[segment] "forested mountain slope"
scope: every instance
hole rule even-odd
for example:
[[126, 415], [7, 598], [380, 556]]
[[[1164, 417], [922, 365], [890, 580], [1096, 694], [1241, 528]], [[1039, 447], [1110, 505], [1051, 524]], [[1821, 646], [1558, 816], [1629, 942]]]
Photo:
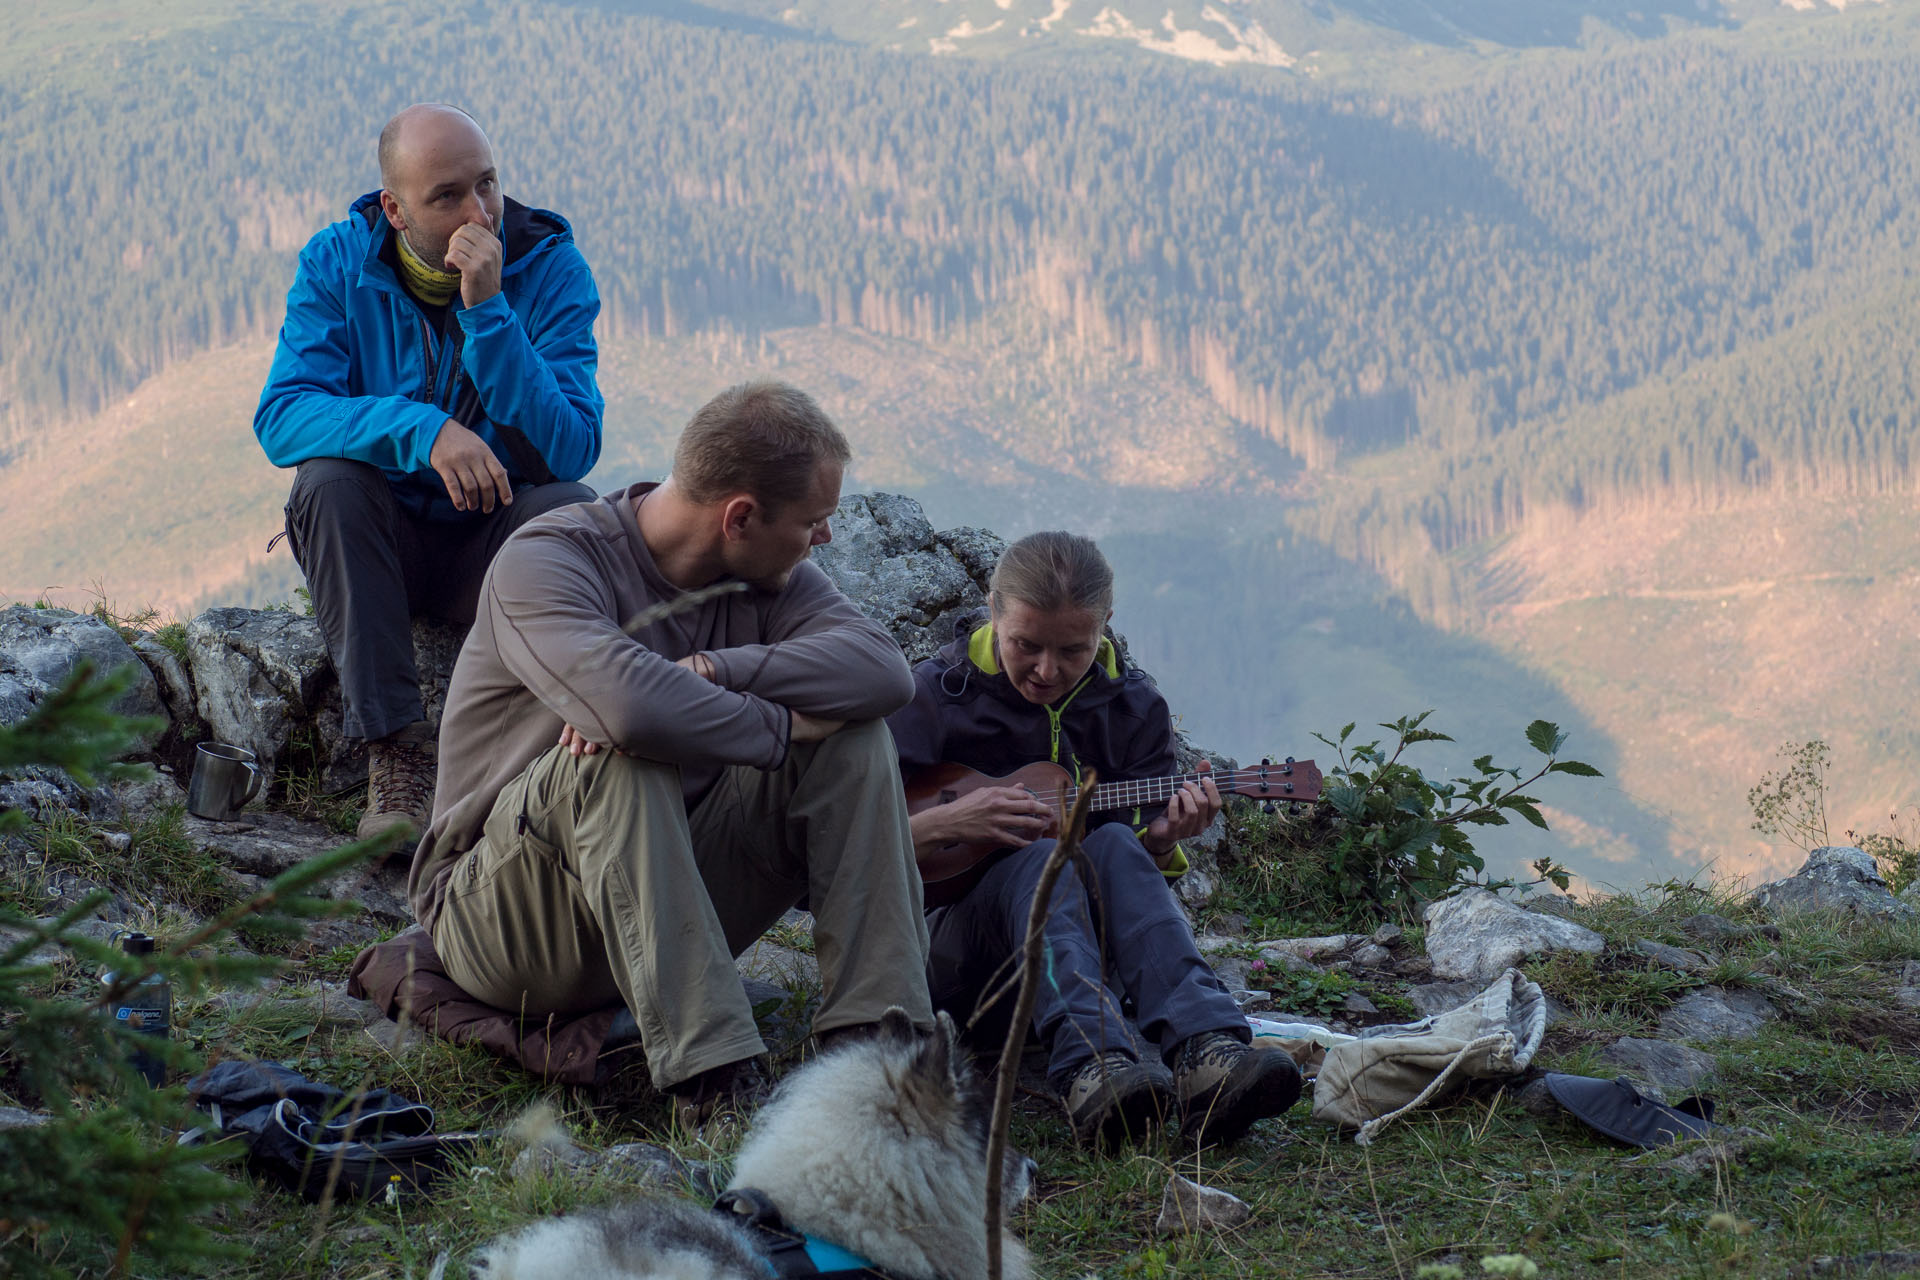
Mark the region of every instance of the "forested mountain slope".
[[[1782, 334], [1907, 270], [1920, 223], [1918, 151], [1907, 144], [1917, 25], [1905, 9], [1812, 27], [1791, 57], [1745, 32], [1702, 32], [1600, 54], [1532, 58], [1430, 94], [1322, 92], [1293, 80], [1148, 65], [993, 64], [905, 57], [578, 8], [534, 6], [449, 18], [434, 10], [263, 11], [178, 34], [67, 46], [8, 76], [0, 132], [0, 289], [14, 304], [0, 320], [1, 408], [17, 439], [51, 415], [93, 408], [172, 358], [273, 327], [293, 248], [375, 179], [367, 126], [414, 96], [460, 96], [492, 126], [514, 190], [571, 216], [607, 293], [607, 333], [678, 333], [711, 323], [750, 328], [818, 319], [927, 340], [1008, 299], [1040, 306], [1057, 321], [1048, 341], [1109, 349], [1199, 379], [1228, 411], [1315, 468], [1415, 440], [1452, 457]], [[1479, 479], [1445, 496], [1451, 521], [1476, 532], [1542, 480], [1521, 470], [1494, 496]], [[1718, 431], [1694, 421], [1636, 420], [1626, 444], [1656, 454], [1675, 432]], [[1593, 472], [1580, 492], [1658, 477]], [[85, 229], [49, 252], [48, 218]]]
[[[1578, 844], [1753, 858], [1738, 799], [1777, 739], [1826, 733], [1871, 806], [1897, 802], [1920, 748], [1890, 729], [1885, 694], [1840, 680], [1776, 688], [1760, 676], [1821, 662], [1891, 678], [1920, 658], [1897, 539], [1914, 484], [1911, 334], [1915, 331], [1920, 10], [1909, 4], [1800, 12], [1769, 4], [1453, 3], [1448, 0], [997, 1], [600, 0], [480, 7], [93, 1], [17, 14], [0, 70], [0, 592], [101, 584], [119, 604], [287, 594], [290, 562], [263, 557], [286, 481], [261, 461], [246, 422], [300, 243], [376, 183], [371, 137], [392, 110], [419, 98], [461, 101], [488, 125], [513, 195], [569, 216], [603, 289], [608, 483], [659, 471], [664, 440], [720, 379], [771, 369], [814, 387], [858, 436], [863, 483], [952, 496], [939, 518], [1020, 530], [1068, 523], [1109, 536], [1147, 607], [1130, 622], [1201, 731], [1231, 750], [1297, 749], [1306, 729], [1437, 706], [1465, 709], [1467, 740], [1545, 712], [1605, 738], [1588, 757], [1622, 764], [1617, 792], [1569, 811]], [[1772, 600], [1709, 553], [1773, 535], [1820, 550]], [[1586, 546], [1674, 548], [1621, 577]]]

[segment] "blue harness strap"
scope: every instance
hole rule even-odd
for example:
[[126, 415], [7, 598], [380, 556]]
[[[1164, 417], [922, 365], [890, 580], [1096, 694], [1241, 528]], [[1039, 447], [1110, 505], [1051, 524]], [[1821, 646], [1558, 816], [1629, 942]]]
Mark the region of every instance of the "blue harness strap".
[[769, 1273], [776, 1280], [788, 1280], [793, 1277], [821, 1277], [830, 1280], [894, 1280], [890, 1275], [837, 1244], [805, 1235], [788, 1227], [768, 1197], [754, 1189], [744, 1188], [725, 1191], [716, 1200], [712, 1210], [751, 1230]]

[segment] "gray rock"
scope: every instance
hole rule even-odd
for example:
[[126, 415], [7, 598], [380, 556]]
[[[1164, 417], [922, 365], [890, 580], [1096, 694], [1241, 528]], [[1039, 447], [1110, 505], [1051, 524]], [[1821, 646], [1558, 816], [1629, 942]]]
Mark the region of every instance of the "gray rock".
[[10, 1106], [0, 1106], [0, 1130], [36, 1127], [48, 1123], [51, 1118], [47, 1113], [30, 1111]]
[[1546, 1118], [1561, 1113], [1564, 1109], [1548, 1087], [1543, 1075], [1529, 1082], [1513, 1094], [1514, 1101], [1528, 1114], [1540, 1118]]
[[89, 793], [90, 809], [96, 820], [133, 824], [175, 806], [184, 807], [186, 795], [175, 776], [162, 767], [143, 776], [117, 779]]
[[562, 1131], [557, 1128], [529, 1145], [516, 1156], [509, 1167], [508, 1178], [517, 1182], [537, 1177], [550, 1177], [560, 1172], [590, 1170], [596, 1162], [596, 1156], [576, 1144]]
[[1368, 942], [1356, 948], [1351, 957], [1352, 963], [1358, 967], [1378, 969], [1387, 967], [1392, 963], [1393, 957], [1391, 951], [1383, 946]]
[[285, 1017], [294, 1017], [321, 1026], [334, 1026], [358, 1029], [372, 1027], [387, 1020], [385, 1014], [371, 1002], [348, 996], [343, 989], [328, 989], [314, 995], [278, 999], [269, 993], [254, 1008], [269, 1009]]
[[1758, 936], [1776, 940], [1780, 937], [1778, 927], [1770, 924], [1756, 926], [1739, 924], [1721, 915], [1703, 912], [1680, 921], [1678, 928], [1696, 941], [1711, 944], [1720, 944], [1743, 941]]
[[1405, 936], [1404, 929], [1399, 925], [1388, 923], [1378, 927], [1369, 936], [1368, 941], [1374, 945], [1382, 947], [1390, 947], [1400, 942]]
[[[365, 780], [365, 746], [343, 737], [339, 685], [316, 620], [285, 612], [219, 608], [208, 610], [188, 624], [189, 671], [195, 690], [195, 707], [212, 739], [251, 749], [270, 770], [287, 768], [295, 741], [307, 741], [323, 788], [341, 790]], [[437, 726], [452, 668], [464, 630], [424, 619], [413, 626], [415, 664], [427, 721]]]
[[1750, 1129], [1740, 1129], [1724, 1135], [1681, 1142], [1668, 1147], [1652, 1149], [1630, 1158], [1624, 1163], [1631, 1165], [1651, 1166], [1657, 1169], [1697, 1176], [1733, 1162], [1766, 1136]]
[[1705, 957], [1696, 952], [1664, 944], [1652, 939], [1640, 939], [1633, 945], [1636, 951], [1664, 967], [1687, 973], [1701, 973], [1712, 967]]
[[13, 725], [26, 717], [48, 694], [61, 686], [84, 659], [101, 674], [128, 667], [134, 676], [130, 686], [112, 705], [120, 715], [156, 718], [165, 726], [168, 713], [157, 681], [116, 629], [95, 617], [62, 609], [39, 609], [18, 605], [0, 609], [0, 724]]
[[1263, 957], [1282, 955], [1309, 962], [1323, 962], [1365, 942], [1367, 936], [1356, 934], [1338, 934], [1315, 937], [1267, 940], [1257, 944]]
[[[1210, 872], [1196, 865], [1190, 865], [1189, 870], [1174, 885], [1176, 896], [1190, 910], [1198, 910], [1212, 902], [1217, 892], [1217, 882]], [[1189, 848], [1190, 857], [1195, 852]]]
[[1894, 1001], [1902, 1007], [1912, 1009], [1920, 1009], [1920, 960], [1909, 960], [1905, 965], [1899, 986], [1894, 995]]
[[268, 770], [285, 766], [295, 734], [313, 729], [329, 706], [329, 693], [333, 695], [331, 738], [339, 740], [337, 683], [317, 621], [287, 612], [215, 607], [204, 612], [188, 624], [189, 667], [196, 693], [196, 710], [212, 739], [252, 751]]
[[1915, 918], [1915, 907], [1893, 896], [1872, 855], [1853, 847], [1823, 847], [1812, 850], [1802, 868], [1791, 877], [1759, 887], [1754, 899], [1777, 917], [1784, 911], [1839, 910], [1854, 914], [1905, 920]]
[[0, 811], [17, 810], [34, 820], [43, 820], [51, 814], [70, 809], [82, 803], [80, 790], [69, 781], [64, 788], [53, 771], [32, 770], [36, 774], [44, 772], [46, 776], [0, 779]]
[[977, 531], [967, 530], [937, 538], [917, 502], [897, 495], [878, 493], [845, 495], [833, 520], [834, 539], [812, 551], [813, 559], [862, 611], [886, 628], [913, 663], [929, 657], [951, 637], [953, 616], [984, 604], [985, 573], [974, 571], [982, 563], [989, 569], [1001, 550]]
[[1725, 1039], [1752, 1039], [1766, 1023], [1778, 1019], [1777, 1011], [1764, 997], [1749, 991], [1706, 987], [1688, 993], [1667, 1010], [1660, 1023], [1660, 1032], [1663, 1039], [1702, 1042]]
[[664, 1189], [692, 1188], [704, 1196], [716, 1194], [712, 1170], [705, 1162], [686, 1160], [666, 1148], [641, 1142], [619, 1144], [599, 1152], [581, 1147], [558, 1127], [534, 1140], [513, 1159], [507, 1174], [513, 1182], [562, 1174], [601, 1177], [629, 1186]]
[[1698, 1091], [1715, 1075], [1718, 1066], [1711, 1055], [1689, 1047], [1664, 1041], [1628, 1037], [1618, 1040], [1601, 1051], [1598, 1057], [1612, 1067], [1649, 1085], [1660, 1099], [1679, 1098]]
[[1363, 995], [1357, 992], [1348, 992], [1344, 998], [1342, 1005], [1342, 1011], [1349, 1014], [1358, 1015], [1379, 1014], [1379, 1009], [1373, 1002]]
[[[308, 858], [339, 848], [344, 839], [319, 826], [275, 811], [248, 812], [246, 822], [220, 823], [187, 816], [186, 832], [222, 864], [247, 875], [270, 880]], [[357, 904], [369, 915], [383, 924], [411, 924], [413, 914], [405, 896], [406, 868], [402, 860], [373, 865], [364, 862], [307, 890], [310, 895]]]
[[[1215, 956], [1207, 962], [1225, 987], [1231, 990], [1254, 987], [1260, 979], [1256, 979], [1250, 960], [1236, 956]], [[1267, 972], [1264, 968], [1260, 973], [1263, 980]]]
[[702, 1161], [688, 1160], [665, 1148], [641, 1141], [610, 1146], [592, 1166], [600, 1175], [625, 1184], [676, 1190], [686, 1186], [705, 1198], [710, 1199], [719, 1191], [711, 1166]]
[[132, 650], [145, 664], [156, 680], [157, 691], [176, 729], [184, 732], [188, 727], [199, 724], [190, 674], [182, 659], [151, 635], [143, 635], [132, 644]]
[[384, 1018], [366, 1027], [369, 1036], [395, 1058], [404, 1058], [424, 1043], [426, 1036], [424, 1031], [414, 1024], [393, 1022]]
[[1160, 1234], [1191, 1234], [1206, 1230], [1224, 1230], [1236, 1228], [1250, 1220], [1252, 1213], [1249, 1205], [1229, 1192], [1197, 1183], [1176, 1174], [1170, 1179], [1165, 1191], [1156, 1229]]
[[1606, 947], [1601, 935], [1567, 920], [1522, 909], [1484, 889], [1470, 889], [1456, 896], [1430, 904], [1425, 913], [1427, 950], [1437, 979], [1471, 980], [1483, 985], [1528, 956], [1562, 949], [1597, 955]]
[[760, 979], [788, 991], [819, 992], [822, 986], [818, 961], [814, 955], [792, 949], [762, 937], [737, 958], [736, 966], [743, 977]]
[[[25, 719], [85, 661], [101, 674], [125, 668], [132, 674], [131, 685], [111, 706], [118, 714], [148, 719], [151, 731], [136, 744], [134, 755], [150, 752], [171, 723], [156, 680], [116, 629], [96, 617], [60, 609], [37, 609], [17, 604], [0, 610], [0, 725], [13, 725]], [[16, 809], [36, 819], [64, 810], [87, 814], [98, 820], [115, 820], [121, 815], [110, 789], [83, 789], [60, 768], [24, 765], [0, 777], [0, 810]]]

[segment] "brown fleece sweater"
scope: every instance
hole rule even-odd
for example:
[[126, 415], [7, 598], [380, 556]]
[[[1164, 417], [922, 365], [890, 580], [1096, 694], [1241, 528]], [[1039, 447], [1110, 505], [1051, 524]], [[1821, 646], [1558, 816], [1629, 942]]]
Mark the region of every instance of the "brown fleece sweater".
[[[448, 874], [476, 842], [499, 793], [531, 762], [553, 747], [567, 722], [601, 745], [680, 766], [690, 809], [727, 765], [775, 768], [785, 760], [792, 710], [838, 721], [883, 718], [912, 699], [913, 681], [901, 651], [883, 628], [860, 613], [811, 560], [799, 564], [782, 590], [727, 593], [627, 636], [622, 625], [644, 609], [684, 594], [661, 576], [638, 528], [632, 500], [653, 485], [637, 485], [594, 502], [561, 508], [530, 523], [506, 543], [485, 575], [477, 617], [454, 667], [441, 729], [434, 818], [415, 855], [409, 878], [409, 899], [422, 925], [432, 931]], [[718, 682], [708, 682], [675, 662], [698, 651], [710, 655]]]

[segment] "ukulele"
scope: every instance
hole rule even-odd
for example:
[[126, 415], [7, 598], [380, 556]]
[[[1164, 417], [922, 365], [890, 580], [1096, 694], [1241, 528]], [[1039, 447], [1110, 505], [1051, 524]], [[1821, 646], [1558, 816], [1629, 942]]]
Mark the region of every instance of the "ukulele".
[[[1288, 760], [1278, 763], [1263, 759], [1259, 764], [1228, 771], [1099, 784], [1093, 788], [1090, 812], [1164, 805], [1185, 784], [1211, 777], [1222, 795], [1238, 795], [1267, 803], [1311, 801], [1319, 797], [1323, 776], [1313, 761]], [[909, 814], [915, 814], [986, 787], [1022, 787], [1054, 811], [1047, 835], [1057, 832], [1077, 801], [1079, 792], [1066, 768], [1047, 762], [1033, 763], [1003, 777], [992, 777], [957, 764], [938, 764], [921, 771], [905, 787]], [[926, 907], [950, 905], [971, 890], [993, 863], [1012, 849], [993, 844], [953, 841], [917, 854]]]

